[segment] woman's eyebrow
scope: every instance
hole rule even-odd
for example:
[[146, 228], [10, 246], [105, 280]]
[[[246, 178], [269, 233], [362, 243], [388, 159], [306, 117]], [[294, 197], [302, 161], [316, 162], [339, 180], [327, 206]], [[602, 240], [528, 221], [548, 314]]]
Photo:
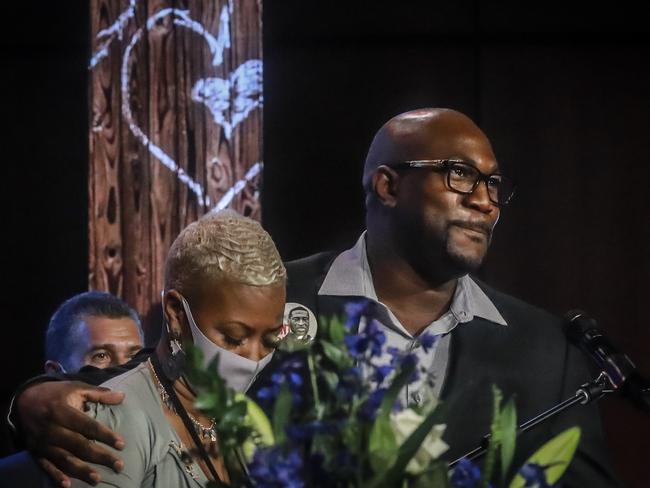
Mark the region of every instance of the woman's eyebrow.
[[232, 326], [230, 325], [238, 326], [248, 331], [253, 330], [254, 328], [244, 322], [239, 321], [235, 320], [231, 320], [229, 321], [221, 322], [216, 326]]
[[[249, 333], [253, 332], [259, 328], [254, 327], [244, 322], [239, 321], [235, 320], [231, 320], [233, 321], [221, 322], [219, 326], [227, 328], [232, 325], [237, 326], [242, 329]], [[267, 330], [264, 332], [269, 332], [279, 330], [283, 325], [282, 319], [279, 319], [278, 322], [272, 325], [265, 328]]]

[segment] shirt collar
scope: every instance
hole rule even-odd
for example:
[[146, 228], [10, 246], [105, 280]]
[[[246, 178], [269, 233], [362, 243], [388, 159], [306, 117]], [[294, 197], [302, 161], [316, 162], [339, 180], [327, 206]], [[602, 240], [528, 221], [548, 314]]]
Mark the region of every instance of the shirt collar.
[[[365, 230], [358, 240], [355, 246], [338, 255], [333, 262], [319, 290], [318, 295], [363, 297], [378, 302], [366, 253], [366, 233]], [[476, 316], [501, 325], [507, 325], [506, 321], [489, 298], [469, 275], [463, 275], [458, 281], [450, 307], [450, 311], [458, 321], [462, 323], [471, 321]]]

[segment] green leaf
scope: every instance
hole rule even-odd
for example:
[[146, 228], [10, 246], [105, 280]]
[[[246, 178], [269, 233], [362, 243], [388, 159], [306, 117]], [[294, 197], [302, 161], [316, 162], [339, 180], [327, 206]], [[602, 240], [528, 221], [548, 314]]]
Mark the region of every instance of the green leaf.
[[328, 387], [329, 387], [330, 391], [334, 392], [338, 386], [339, 380], [338, 375], [332, 371], [326, 370], [322, 370], [320, 373]]
[[501, 462], [501, 479], [504, 484], [513, 460], [516, 444], [517, 418], [514, 401], [511, 397], [502, 410], [499, 417], [499, 428], [501, 432], [501, 448], [500, 452]]
[[246, 424], [252, 428], [258, 435], [258, 439], [259, 443], [265, 446], [272, 446], [275, 442], [272, 427], [268, 417], [257, 403], [240, 392], [236, 396], [237, 401], [245, 401], [247, 408]]
[[196, 408], [202, 411], [210, 410], [216, 408], [219, 402], [216, 394], [212, 392], [201, 392], [197, 397], [194, 403]]
[[205, 386], [209, 384], [210, 376], [203, 366], [203, 355], [202, 351], [189, 342], [184, 345], [184, 349], [186, 352], [186, 359], [184, 369], [191, 383], [196, 387]]
[[190, 343], [191, 344], [185, 344], [184, 348], [186, 352], [187, 364], [191, 366], [195, 370], [204, 370], [203, 363], [203, 352], [197, 347]]
[[371, 466], [375, 473], [382, 473], [390, 469], [397, 457], [397, 444], [394, 433], [390, 425], [390, 420], [384, 417], [378, 416], [371, 430], [369, 440], [369, 458]]
[[236, 401], [242, 401], [246, 403], [246, 417], [244, 425], [252, 429], [253, 433], [245, 439], [242, 445], [242, 453], [247, 463], [252, 461], [255, 450], [257, 446], [270, 446], [274, 445], [275, 441], [270, 421], [266, 415], [256, 402], [241, 393], [237, 393], [235, 397]]
[[363, 430], [359, 424], [359, 422], [352, 418], [346, 423], [342, 432], [341, 439], [344, 444], [352, 454], [356, 454], [361, 451], [363, 443]]
[[292, 404], [292, 396], [289, 390], [287, 383], [283, 383], [279, 394], [274, 406], [273, 415], [273, 429], [277, 443], [282, 445], [286, 440], [286, 434], [285, 430], [289, 420]]
[[352, 361], [348, 354], [346, 350], [340, 347], [335, 345], [328, 341], [321, 339], [320, 344], [322, 345], [324, 354], [340, 369], [344, 369], [348, 368], [352, 366]]
[[345, 334], [345, 330], [343, 322], [339, 316], [335, 316], [329, 320], [329, 340], [335, 345], [341, 346], [344, 345]]
[[[526, 463], [533, 463], [542, 466], [548, 466], [546, 473], [547, 482], [551, 485], [557, 483], [568, 467], [574, 455], [580, 440], [581, 435], [581, 431], [579, 427], [572, 427], [559, 434], [546, 443], [529, 458]], [[517, 474], [510, 485], [510, 488], [523, 488], [525, 485], [525, 480], [521, 475]]]
[[226, 410], [219, 423], [222, 425], [232, 426], [236, 426], [243, 425], [246, 416], [247, 410], [247, 406], [246, 402], [242, 401], [238, 401]]
[[502, 437], [500, 427], [500, 408], [502, 400], [502, 394], [498, 386], [492, 385], [493, 395], [493, 416], [490, 431], [491, 431], [487, 450], [479, 484], [479, 488], [487, 488], [490, 480], [494, 471], [498, 449]]

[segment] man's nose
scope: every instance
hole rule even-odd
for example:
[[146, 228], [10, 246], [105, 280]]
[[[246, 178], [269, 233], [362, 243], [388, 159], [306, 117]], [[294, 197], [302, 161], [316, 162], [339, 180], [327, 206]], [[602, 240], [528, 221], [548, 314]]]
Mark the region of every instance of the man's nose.
[[267, 348], [263, 347], [261, 342], [256, 340], [250, 340], [249, 343], [249, 348], [246, 355], [247, 358], [254, 361], [259, 361], [268, 354]]
[[468, 206], [488, 215], [493, 212], [498, 211], [498, 207], [490, 199], [486, 180], [481, 180], [472, 193], [466, 195], [466, 199]]

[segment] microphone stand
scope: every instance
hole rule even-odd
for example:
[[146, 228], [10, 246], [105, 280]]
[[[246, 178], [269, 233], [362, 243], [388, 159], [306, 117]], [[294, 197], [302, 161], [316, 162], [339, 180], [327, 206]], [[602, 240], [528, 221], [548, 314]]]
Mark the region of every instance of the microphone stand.
[[[585, 405], [590, 403], [615, 390], [609, 377], [605, 372], [601, 372], [597, 378], [581, 386], [573, 397], [567, 399], [543, 412], [531, 419], [523, 423], [517, 427], [517, 436], [529, 430], [541, 423], [570, 408], [578, 404]], [[487, 451], [489, 441], [491, 436], [489, 434], [484, 436], [479, 446], [457, 459], [447, 465], [452, 469], [462, 458], [473, 460], [483, 456]]]

